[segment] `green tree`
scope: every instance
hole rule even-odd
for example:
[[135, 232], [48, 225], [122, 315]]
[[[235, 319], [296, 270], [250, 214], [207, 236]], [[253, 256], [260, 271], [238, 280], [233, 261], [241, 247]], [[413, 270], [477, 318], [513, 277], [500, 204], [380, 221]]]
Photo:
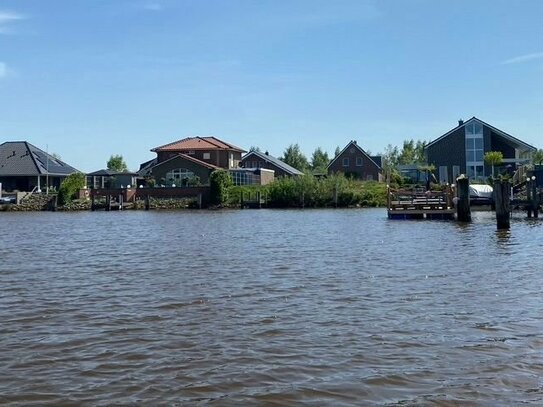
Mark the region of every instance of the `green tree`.
[[227, 171], [223, 170], [216, 170], [211, 173], [210, 178], [210, 202], [215, 205], [221, 205], [227, 201], [228, 197], [228, 188], [232, 186], [232, 180], [230, 176]]
[[311, 167], [314, 172], [326, 172], [326, 170], [330, 161], [327, 152], [323, 151], [320, 147], [317, 147], [313, 153], [311, 159]]
[[425, 157], [424, 150], [427, 143], [426, 141], [418, 140], [416, 142], [412, 139], [404, 141], [401, 151], [399, 151], [397, 158], [399, 165], [422, 164], [425, 162]]
[[107, 163], [107, 169], [120, 172], [124, 172], [128, 171], [128, 168], [124, 160], [122, 155], [111, 155], [110, 158]]
[[484, 157], [484, 161], [487, 165], [491, 165], [492, 169], [492, 177], [494, 177], [495, 173], [494, 169], [496, 165], [497, 166], [501, 165], [503, 162], [503, 156], [502, 152], [498, 151], [490, 151], [485, 153]]
[[64, 205], [71, 202], [76, 196], [77, 192], [85, 186], [85, 174], [77, 172], [71, 174], [63, 180], [59, 188], [58, 199], [59, 205]]
[[337, 146], [334, 153], [334, 158], [338, 156], [339, 156], [339, 155], [341, 152], [341, 150], [339, 146]]
[[261, 151], [260, 147], [256, 146], [251, 146], [249, 150], [251, 152], [255, 151], [256, 152], [261, 152]]
[[283, 157], [280, 159], [287, 164], [301, 171], [305, 171], [309, 166], [308, 160], [305, 156], [301, 151], [299, 146], [296, 142], [296, 144], [291, 144], [284, 152]]
[[532, 163], [536, 165], [538, 165], [543, 164], [543, 149], [539, 149], [533, 154], [532, 159]]

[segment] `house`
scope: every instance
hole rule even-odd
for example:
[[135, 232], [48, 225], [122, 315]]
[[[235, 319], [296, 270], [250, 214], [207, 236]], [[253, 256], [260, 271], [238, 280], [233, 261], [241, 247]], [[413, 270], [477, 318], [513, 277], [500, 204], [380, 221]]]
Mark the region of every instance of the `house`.
[[157, 158], [141, 164], [138, 174], [145, 177], [153, 177], [158, 184], [173, 185], [208, 184], [211, 172], [218, 169], [228, 170], [238, 168], [242, 154], [246, 151], [212, 136], [206, 137], [195, 136], [187, 138], [154, 148], [150, 151], [157, 153]]
[[369, 156], [354, 140], [349, 142], [345, 148], [331, 161], [327, 168], [328, 174], [343, 173], [347, 176], [363, 180], [371, 180], [380, 181], [382, 177], [381, 158], [380, 156], [374, 157]]
[[87, 187], [92, 189], [113, 188], [118, 188], [125, 187], [129, 185], [136, 186], [137, 182], [138, 174], [131, 172], [121, 172], [108, 169], [103, 169], [90, 173], [86, 174], [86, 183]]
[[13, 141], [0, 144], [0, 182], [4, 191], [28, 191], [46, 189], [47, 186], [58, 189], [62, 181], [69, 175], [78, 171], [78, 170], [26, 141]]
[[244, 168], [262, 168], [272, 170], [274, 171], [276, 177], [288, 176], [289, 177], [303, 175], [303, 173], [297, 169], [270, 155], [268, 152], [263, 153], [258, 151], [251, 151], [244, 155], [241, 161], [241, 166]]
[[233, 184], [237, 186], [242, 185], [266, 185], [274, 181], [275, 177], [273, 170], [262, 168], [238, 168], [229, 170], [230, 176], [231, 174]]
[[484, 164], [484, 153], [491, 151], [498, 151], [503, 153], [503, 165], [515, 167], [530, 162], [532, 155], [536, 148], [489, 124], [475, 117], [465, 121], [459, 120], [458, 125], [425, 146], [425, 153], [428, 164], [435, 166], [439, 174], [438, 179], [441, 183], [454, 183], [459, 174], [466, 174], [471, 180], [482, 181], [491, 175], [491, 166]]

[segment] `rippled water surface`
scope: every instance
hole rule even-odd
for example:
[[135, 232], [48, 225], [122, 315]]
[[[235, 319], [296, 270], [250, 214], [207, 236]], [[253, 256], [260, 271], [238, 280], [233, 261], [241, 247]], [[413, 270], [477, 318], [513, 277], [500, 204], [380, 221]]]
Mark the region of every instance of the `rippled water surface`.
[[273, 405], [349, 406], [354, 405], [543, 405], [543, 223], [514, 219], [511, 232], [497, 233], [491, 213], [474, 214], [474, 222], [466, 226], [454, 222], [388, 221], [383, 209], [365, 210], [222, 211], [90, 213], [0, 213], [0, 405], [14, 406], [43, 405], [216, 405], [220, 406]]

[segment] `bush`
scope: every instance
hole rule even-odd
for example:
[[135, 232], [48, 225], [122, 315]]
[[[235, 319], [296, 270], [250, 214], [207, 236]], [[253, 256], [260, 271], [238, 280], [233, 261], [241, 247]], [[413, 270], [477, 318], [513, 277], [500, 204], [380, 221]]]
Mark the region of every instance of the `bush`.
[[58, 205], [65, 205], [69, 203], [76, 197], [77, 193], [80, 189], [84, 188], [85, 184], [85, 175], [81, 173], [72, 173], [67, 177], [63, 180], [60, 186], [58, 196]]
[[210, 203], [214, 205], [222, 205], [227, 202], [228, 196], [228, 191], [232, 184], [232, 180], [230, 176], [227, 171], [221, 170], [216, 170], [211, 173], [210, 178]]

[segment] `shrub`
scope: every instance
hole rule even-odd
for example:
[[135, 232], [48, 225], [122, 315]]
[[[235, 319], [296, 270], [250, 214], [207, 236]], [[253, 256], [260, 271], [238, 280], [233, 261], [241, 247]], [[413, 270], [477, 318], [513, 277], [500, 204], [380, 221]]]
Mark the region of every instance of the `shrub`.
[[58, 201], [59, 205], [65, 205], [71, 202], [76, 196], [77, 192], [85, 186], [85, 175], [81, 173], [77, 172], [71, 174], [63, 180], [60, 186], [58, 196]]
[[228, 191], [232, 184], [232, 180], [230, 176], [227, 171], [221, 170], [216, 170], [211, 173], [210, 178], [210, 203], [214, 205], [221, 205], [227, 202], [228, 196]]

